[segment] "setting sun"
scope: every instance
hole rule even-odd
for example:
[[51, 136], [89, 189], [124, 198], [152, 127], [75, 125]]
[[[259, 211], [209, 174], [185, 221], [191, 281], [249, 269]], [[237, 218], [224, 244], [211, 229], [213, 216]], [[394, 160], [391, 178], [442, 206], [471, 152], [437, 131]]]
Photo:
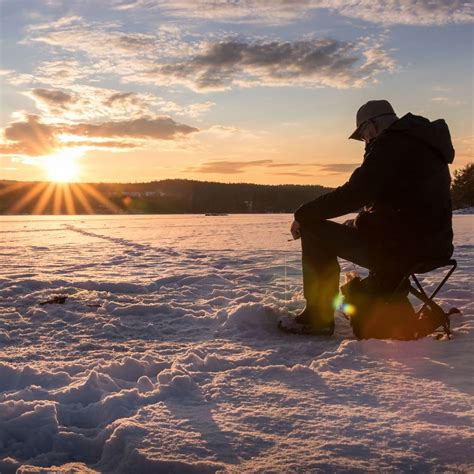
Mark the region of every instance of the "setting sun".
[[78, 177], [79, 169], [77, 161], [82, 154], [82, 151], [78, 149], [64, 149], [54, 154], [43, 158], [43, 166], [47, 173], [48, 179], [55, 182], [68, 182], [75, 181]]

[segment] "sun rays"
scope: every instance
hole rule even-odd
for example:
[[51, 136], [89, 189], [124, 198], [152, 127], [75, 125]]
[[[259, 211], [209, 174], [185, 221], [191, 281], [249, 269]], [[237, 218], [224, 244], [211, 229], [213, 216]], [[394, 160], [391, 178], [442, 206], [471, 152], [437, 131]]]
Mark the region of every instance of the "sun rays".
[[0, 190], [0, 196], [5, 196], [11, 193], [15, 196], [15, 203], [6, 209], [6, 214], [32, 214], [36, 215], [49, 214], [55, 215], [98, 214], [111, 214], [124, 213], [125, 211], [107, 197], [98, 191], [93, 185], [85, 183], [51, 182], [40, 182], [36, 183], [13, 183]]
[[15, 182], [0, 189], [0, 197], [4, 197], [13, 203], [3, 211], [8, 214], [33, 214], [37, 215], [46, 214], [59, 215], [124, 213], [123, 209], [99, 192], [93, 184], [70, 182], [79, 179], [79, 160], [86, 150], [82, 147], [73, 147], [71, 148], [63, 148], [41, 158], [40, 165], [46, 173], [49, 181], [37, 182]]

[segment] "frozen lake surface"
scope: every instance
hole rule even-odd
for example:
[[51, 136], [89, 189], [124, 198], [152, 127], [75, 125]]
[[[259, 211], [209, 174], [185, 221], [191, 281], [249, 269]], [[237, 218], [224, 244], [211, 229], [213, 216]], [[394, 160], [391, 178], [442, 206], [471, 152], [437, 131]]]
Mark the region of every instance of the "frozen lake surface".
[[[473, 429], [474, 304], [473, 300], [474, 248], [473, 215], [454, 216], [456, 271], [437, 299], [445, 307], [457, 306], [464, 314], [453, 317], [453, 340], [428, 338], [411, 342], [354, 340], [348, 322], [337, 316], [335, 336], [329, 339], [281, 334], [275, 326], [279, 315], [303, 308], [299, 242], [288, 242], [291, 215], [165, 216], [0, 216], [0, 472], [50, 472], [27, 466], [59, 466], [84, 472], [128, 472], [357, 471], [465, 472], [474, 470]], [[57, 294], [69, 296], [64, 305], [38, 305]], [[434, 289], [441, 273], [423, 274], [423, 282]], [[343, 271], [353, 270], [353, 265], [342, 261]]]

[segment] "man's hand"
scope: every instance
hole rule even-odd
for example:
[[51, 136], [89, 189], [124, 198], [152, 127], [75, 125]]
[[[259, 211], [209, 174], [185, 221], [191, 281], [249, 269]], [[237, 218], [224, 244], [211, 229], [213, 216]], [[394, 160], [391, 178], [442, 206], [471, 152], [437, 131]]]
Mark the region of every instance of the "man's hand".
[[300, 233], [300, 229], [301, 227], [299, 222], [295, 220], [291, 225], [290, 230], [292, 236], [294, 240], [298, 240], [301, 236]]

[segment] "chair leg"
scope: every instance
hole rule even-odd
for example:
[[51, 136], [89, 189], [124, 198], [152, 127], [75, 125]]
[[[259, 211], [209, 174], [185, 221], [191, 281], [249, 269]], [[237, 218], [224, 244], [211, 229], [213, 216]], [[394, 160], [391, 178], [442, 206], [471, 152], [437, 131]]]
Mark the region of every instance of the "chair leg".
[[[454, 271], [456, 269], [457, 263], [453, 263], [450, 269], [443, 279], [437, 287], [429, 297], [428, 296], [422, 287], [414, 272], [410, 275], [414, 281], [421, 293], [432, 302], [433, 299], [441, 289]], [[424, 299], [420, 298], [424, 303], [423, 305], [417, 313], [421, 313], [421, 311], [425, 308], [427, 304]]]
[[[410, 274], [411, 277], [415, 283], [420, 293], [409, 290], [412, 294], [418, 297], [423, 303], [422, 307], [417, 311], [417, 314], [421, 314], [421, 313], [426, 306], [427, 304], [426, 300], [431, 300], [431, 299], [424, 290], [420, 283], [415, 274]], [[412, 287], [413, 291], [415, 288]], [[421, 296], [419, 295], [423, 295], [423, 297]]]
[[438, 286], [434, 291], [430, 297], [430, 299], [434, 298], [436, 295], [444, 285], [456, 268], [457, 266], [457, 262], [453, 263], [451, 268], [445, 276]]
[[[415, 313], [419, 318], [423, 311], [428, 306], [437, 317], [445, 332], [449, 339], [451, 335], [450, 326], [450, 320], [449, 315], [453, 312], [445, 313], [444, 311], [433, 299], [438, 293], [444, 285], [456, 268], [457, 264], [455, 261], [451, 265], [450, 269], [429, 297], [425, 291], [415, 274], [416, 270], [415, 266], [400, 282], [397, 287], [388, 300], [389, 302], [408, 282], [408, 291], [413, 295], [423, 302], [422, 307]], [[413, 286], [410, 281], [410, 276], [414, 282], [416, 287]]]
[[422, 292], [419, 291], [414, 287], [410, 285], [409, 292], [418, 298], [423, 301], [423, 305], [416, 313], [417, 316], [421, 315], [423, 309], [427, 306], [439, 317], [440, 323], [448, 337], [452, 336], [451, 335], [450, 326], [450, 322], [449, 317], [437, 303], [433, 301], [431, 297], [428, 297], [424, 291]]
[[428, 296], [421, 285], [415, 274], [414, 273], [409, 276], [412, 278], [416, 285], [419, 291], [424, 294], [424, 295], [428, 297]]

